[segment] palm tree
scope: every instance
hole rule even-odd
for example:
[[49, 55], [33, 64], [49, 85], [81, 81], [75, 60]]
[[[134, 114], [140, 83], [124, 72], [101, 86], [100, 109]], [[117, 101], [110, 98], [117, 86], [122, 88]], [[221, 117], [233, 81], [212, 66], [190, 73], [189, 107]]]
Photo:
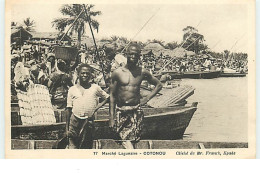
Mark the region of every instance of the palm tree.
[[35, 25], [35, 21], [30, 19], [30, 17], [26, 18], [23, 22], [24, 22], [25, 28], [24, 29], [29, 32], [33, 32], [34, 30]]
[[[81, 44], [81, 37], [85, 32], [86, 23], [88, 23], [88, 19], [85, 12], [84, 14], [84, 12], [80, 15], [84, 7], [83, 5], [79, 4], [66, 4], [61, 7], [60, 12], [64, 15], [69, 17], [63, 18], [58, 18], [53, 21], [52, 22], [53, 26], [55, 26], [57, 30], [62, 31], [64, 31], [66, 27], [72, 24], [78, 16], [80, 16], [79, 17], [75, 23], [73, 25], [69, 34], [72, 35], [72, 33], [77, 33], [77, 43], [79, 48]], [[101, 11], [92, 11], [94, 5], [90, 4], [86, 4], [86, 10], [91, 19], [91, 21], [90, 22], [92, 27], [98, 32], [99, 24], [96, 20], [93, 19], [93, 17], [101, 14]]]

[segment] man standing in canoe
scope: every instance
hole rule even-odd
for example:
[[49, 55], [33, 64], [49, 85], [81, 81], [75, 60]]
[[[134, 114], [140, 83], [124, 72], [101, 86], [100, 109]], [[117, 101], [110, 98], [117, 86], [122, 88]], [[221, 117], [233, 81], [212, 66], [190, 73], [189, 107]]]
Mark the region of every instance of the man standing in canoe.
[[[143, 121], [143, 112], [140, 107], [144, 105], [152, 98], [162, 89], [162, 85], [159, 80], [152, 76], [148, 71], [137, 65], [140, 57], [141, 50], [138, 44], [132, 42], [128, 47], [126, 51], [127, 60], [127, 64], [123, 67], [118, 68], [113, 72], [111, 77], [110, 94], [110, 127], [115, 127], [118, 135], [124, 147], [128, 149], [134, 149], [136, 143], [140, 140]], [[155, 85], [154, 90], [145, 98], [141, 99], [140, 90], [140, 85], [143, 80], [147, 80], [150, 84]]]
[[[70, 88], [68, 92], [67, 109], [69, 116], [68, 120], [69, 128], [68, 136], [69, 138], [69, 148], [72, 149], [81, 148], [90, 149], [92, 148], [93, 140], [92, 132], [93, 130], [93, 121], [94, 117], [93, 116], [95, 112], [107, 102], [109, 96], [106, 92], [102, 90], [100, 86], [91, 83], [93, 71], [92, 67], [87, 64], [81, 64], [77, 70], [78, 72], [79, 82], [75, 85]], [[100, 97], [103, 100], [100, 104], [99, 102]]]

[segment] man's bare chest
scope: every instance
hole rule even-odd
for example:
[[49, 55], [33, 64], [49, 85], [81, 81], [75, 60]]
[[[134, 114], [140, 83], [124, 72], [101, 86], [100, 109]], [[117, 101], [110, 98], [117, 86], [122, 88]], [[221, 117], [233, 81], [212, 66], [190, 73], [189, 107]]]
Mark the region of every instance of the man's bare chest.
[[142, 72], [137, 71], [133, 72], [127, 71], [123, 71], [119, 76], [119, 82], [121, 86], [131, 85], [134, 86], [140, 85], [143, 79], [143, 77]]

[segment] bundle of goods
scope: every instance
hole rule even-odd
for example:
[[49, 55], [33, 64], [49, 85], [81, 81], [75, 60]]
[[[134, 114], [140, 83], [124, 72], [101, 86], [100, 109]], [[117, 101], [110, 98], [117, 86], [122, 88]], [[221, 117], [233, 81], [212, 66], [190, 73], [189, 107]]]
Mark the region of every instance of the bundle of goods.
[[69, 62], [73, 60], [75, 60], [75, 57], [76, 59], [78, 53], [78, 49], [76, 47], [62, 46], [55, 46], [54, 49], [55, 57], [58, 59], [64, 59], [62, 60], [67, 61]]
[[186, 85], [185, 85], [171, 89], [166, 89], [161, 91], [162, 95], [155, 97], [148, 102], [147, 104], [152, 107], [157, 108], [164, 107], [173, 106], [177, 104], [185, 101], [185, 99], [186, 99], [194, 93], [195, 88], [191, 87], [193, 86]]
[[42, 85], [37, 84], [34, 84], [30, 85], [27, 92], [17, 90], [18, 103], [20, 108], [20, 113], [22, 124], [23, 125], [28, 125], [45, 124], [49, 124], [56, 123], [56, 121], [53, 109], [50, 98], [49, 92], [47, 87]]

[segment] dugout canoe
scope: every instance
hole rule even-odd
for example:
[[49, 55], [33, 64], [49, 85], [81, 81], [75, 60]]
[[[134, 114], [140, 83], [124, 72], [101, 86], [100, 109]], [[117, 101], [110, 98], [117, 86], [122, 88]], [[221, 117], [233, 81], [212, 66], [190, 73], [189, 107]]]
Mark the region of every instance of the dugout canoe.
[[162, 73], [157, 75], [158, 77], [156, 78], [160, 79], [160, 77], [164, 74], [169, 74], [172, 78], [173, 79], [181, 79], [185, 78], [196, 79], [211, 79], [216, 78], [220, 76], [221, 71], [191, 71], [179, 73], [175, 72], [169, 72], [165, 71], [167, 72], [160, 72]]
[[[142, 135], [142, 139], [157, 140], [169, 140], [182, 139], [183, 135], [191, 120], [194, 113], [197, 109], [197, 101], [190, 106], [164, 107], [166, 108], [143, 108], [145, 114], [143, 131]], [[57, 118], [57, 123], [53, 124], [37, 125], [17, 125], [16, 121], [20, 120], [19, 116], [19, 112], [13, 108], [12, 111], [12, 117], [11, 136], [12, 139], [27, 140], [55, 140], [59, 139], [64, 135], [66, 123], [65, 125], [66, 118], [64, 113], [61, 113], [61, 116]], [[108, 126], [109, 122], [108, 117], [108, 109], [99, 110], [94, 124], [95, 126], [95, 139], [113, 139], [114, 135]]]
[[[136, 149], [199, 149], [213, 149], [230, 148], [228, 149], [235, 148], [248, 148], [248, 143], [246, 142], [214, 142], [198, 141], [176, 140], [140, 140], [136, 145]], [[45, 149], [52, 149], [53, 145], [55, 145], [56, 141], [57, 140], [28, 140], [12, 139], [11, 142], [11, 149], [13, 150], [32, 149], [30, 150]], [[103, 139], [99, 140], [94, 140], [93, 143], [93, 148], [96, 149], [124, 149], [122, 145], [120, 145], [117, 141], [109, 139]]]
[[247, 75], [244, 73], [220, 73], [220, 77], [244, 77]]
[[182, 78], [200, 79], [211, 79], [216, 78], [220, 76], [221, 71], [192, 71], [190, 72], [184, 72], [182, 76]]
[[166, 74], [170, 75], [172, 79], [180, 79], [184, 76], [183, 75], [181, 72], [171, 71], [162, 71], [161, 73], [162, 75]]

